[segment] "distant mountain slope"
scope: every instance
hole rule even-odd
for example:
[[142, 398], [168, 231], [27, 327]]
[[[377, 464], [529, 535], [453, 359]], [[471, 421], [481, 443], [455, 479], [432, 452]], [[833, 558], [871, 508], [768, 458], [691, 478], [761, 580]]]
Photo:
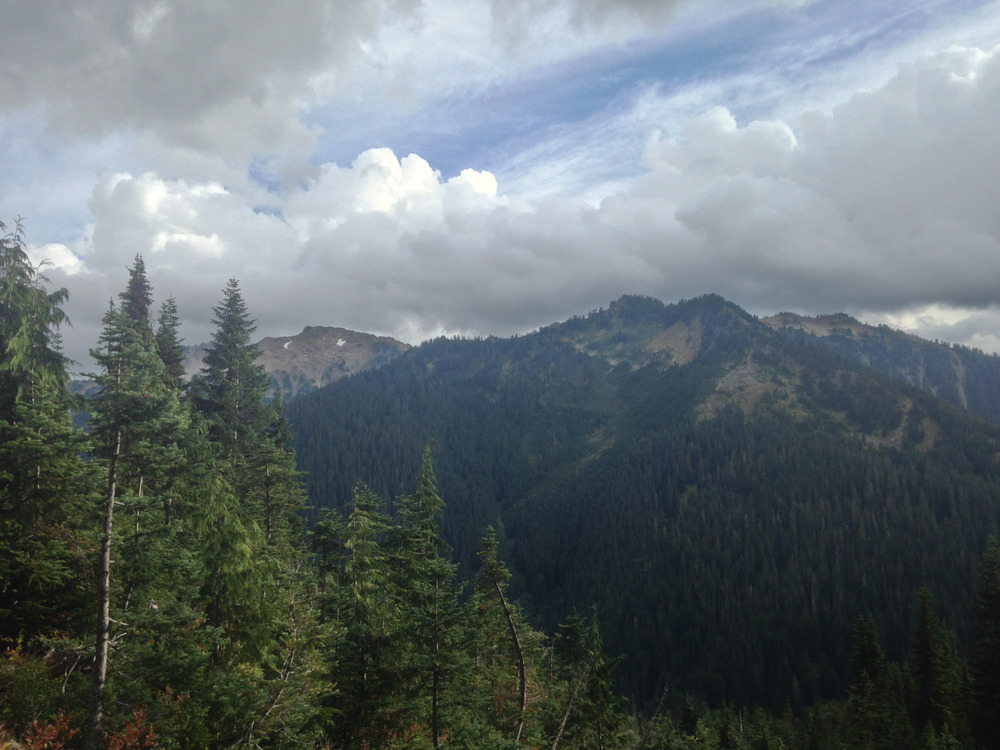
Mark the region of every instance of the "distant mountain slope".
[[901, 657], [912, 632], [911, 611], [918, 587], [929, 585], [961, 638], [967, 635], [977, 564], [988, 534], [1000, 530], [1000, 429], [906, 383], [891, 379], [821, 345], [824, 340], [778, 330], [719, 297], [709, 296], [671, 305], [647, 298], [625, 297], [598, 311], [515, 338], [429, 341], [387, 364], [297, 398], [288, 408], [299, 460], [315, 505], [344, 506], [359, 479], [388, 499], [409, 488], [425, 442], [432, 445], [442, 495], [448, 505], [440, 527], [463, 565], [472, 570], [479, 539], [488, 523], [496, 526], [519, 593], [540, 623], [550, 628], [572, 607], [598, 606], [608, 650], [630, 656], [620, 671], [624, 687], [641, 700], [656, 697], [666, 682], [710, 699], [775, 705], [838, 693], [845, 685], [852, 627], [859, 614], [874, 614], [893, 657]]
[[257, 343], [261, 353], [258, 361], [272, 378], [286, 400], [349, 375], [384, 365], [411, 347], [391, 338], [330, 327], [308, 326], [297, 336], [266, 338]]
[[[385, 364], [411, 347], [391, 338], [334, 327], [308, 326], [295, 336], [267, 337], [256, 343], [261, 353], [258, 361], [272, 379], [275, 389], [280, 391], [286, 401], [304, 393], [356, 373]], [[186, 367], [189, 377], [200, 372], [207, 344], [185, 347], [187, 358]]]
[[1000, 356], [961, 346], [929, 341], [883, 326], [868, 326], [844, 314], [821, 316], [812, 318], [791, 313], [784, 313], [762, 320], [769, 326], [793, 340], [809, 340], [882, 373], [929, 391], [948, 402], [1000, 424]]

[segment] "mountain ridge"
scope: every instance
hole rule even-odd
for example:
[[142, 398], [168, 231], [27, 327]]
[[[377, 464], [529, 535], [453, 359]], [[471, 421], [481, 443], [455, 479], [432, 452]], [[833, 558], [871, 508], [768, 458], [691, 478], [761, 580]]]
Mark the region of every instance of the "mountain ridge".
[[[260, 353], [257, 361], [271, 378], [273, 391], [281, 394], [285, 401], [348, 376], [385, 364], [412, 347], [390, 337], [355, 331], [341, 327], [323, 326], [306, 326], [298, 335], [265, 337], [255, 344]], [[204, 356], [210, 345], [203, 343], [183, 347], [185, 355], [185, 371], [189, 379], [201, 371]]]
[[383, 365], [411, 347], [390, 337], [353, 331], [339, 327], [307, 326], [299, 334], [292, 336], [266, 337], [256, 344], [261, 353], [257, 360], [268, 373], [286, 400], [353, 374]]
[[825, 344], [840, 341], [766, 323], [715, 294], [670, 304], [643, 297], [623, 297], [604, 308], [523, 335], [501, 339], [436, 339], [411, 349], [390, 363], [303, 395], [286, 405], [297, 452], [313, 504], [346, 508], [356, 482], [366, 482], [389, 506], [405, 490], [425, 444], [431, 444], [445, 508], [440, 527], [462, 566], [472, 570], [479, 538], [493, 524], [514, 574], [513, 589], [545, 628], [573, 607], [598, 606], [609, 650], [633, 657], [621, 669], [625, 690], [642, 701], [657, 696], [669, 675], [706, 700], [782, 705], [794, 687], [800, 699], [837, 694], [846, 685], [851, 629], [857, 616], [873, 613], [897, 656], [908, 641], [913, 598], [920, 585], [931, 585], [966, 636], [977, 562], [990, 532], [1000, 530], [1000, 427], [888, 373], [880, 372]]

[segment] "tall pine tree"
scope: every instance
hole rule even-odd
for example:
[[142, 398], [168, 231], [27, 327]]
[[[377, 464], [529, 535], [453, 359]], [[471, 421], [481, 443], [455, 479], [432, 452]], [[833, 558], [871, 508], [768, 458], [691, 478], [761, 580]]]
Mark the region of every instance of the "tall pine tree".
[[179, 336], [179, 319], [178, 310], [175, 299], [171, 297], [162, 303], [158, 318], [155, 338], [157, 349], [171, 383], [175, 387], [179, 388], [185, 375], [185, 355], [181, 344], [183, 340]]
[[122, 310], [127, 317], [132, 320], [135, 328], [147, 345], [153, 338], [152, 318], [150, 312], [153, 300], [152, 287], [147, 277], [145, 263], [141, 254], [136, 254], [132, 265], [129, 269], [129, 279], [126, 289], [119, 294]]
[[[191, 384], [194, 402], [207, 427], [218, 485], [209, 521], [217, 531], [210, 536], [229, 539], [236, 555], [250, 554], [256, 585], [244, 589], [215, 587], [235, 578], [224, 575], [228, 564], [225, 553], [203, 555], [207, 577], [218, 571], [217, 581], [206, 580], [203, 590], [214, 621], [245, 657], [245, 665], [259, 670], [257, 681], [259, 701], [244, 701], [244, 712], [233, 719], [233, 731], [240, 730], [242, 741], [258, 741], [274, 732], [287, 738], [293, 734], [300, 737], [310, 719], [308, 711], [294, 711], [297, 720], [290, 719], [297, 693], [320, 688], [319, 671], [305, 665], [314, 663], [318, 647], [306, 565], [308, 557], [299, 512], [305, 502], [280, 401], [267, 403], [270, 379], [256, 360], [260, 352], [250, 340], [255, 328], [236, 280], [231, 278], [214, 313], [215, 328], [202, 372]], [[226, 616], [225, 611], [241, 611], [240, 618]], [[224, 657], [225, 647], [215, 651]]]
[[[65, 290], [50, 291], [45, 278], [28, 259], [20, 224], [9, 234], [0, 222], [0, 722], [21, 729], [33, 719], [53, 716], [83, 651], [67, 647], [88, 628], [90, 595], [89, 522], [97, 475], [81, 455], [89, 450], [84, 436], [73, 429], [70, 414], [67, 363], [59, 348], [59, 326], [68, 323], [60, 305], [68, 298]], [[44, 679], [53, 671], [63, 684]]]
[[458, 566], [444, 557], [447, 547], [438, 530], [438, 518], [445, 505], [438, 492], [430, 450], [427, 446], [423, 454], [416, 493], [400, 499], [394, 541], [395, 575], [401, 600], [409, 691], [417, 723], [428, 727], [431, 747], [440, 747], [444, 731], [449, 723], [448, 695], [454, 696], [455, 681], [469, 670], [463, 646], [465, 619], [459, 600], [462, 586], [457, 583]]
[[[98, 563], [95, 659], [85, 749], [97, 748], [102, 741], [109, 648], [112, 636], [112, 606], [128, 608], [139, 587], [154, 585], [156, 576], [151, 559], [139, 559], [144, 551], [141, 531], [160, 502], [152, 502], [168, 483], [171, 472], [184, 456], [180, 447], [189, 425], [175, 389], [169, 388], [163, 365], [141, 318], [137, 321], [124, 300], [121, 307], [109, 307], [98, 347], [90, 353], [101, 369], [95, 378], [101, 389], [92, 402], [92, 427], [96, 453], [106, 468]], [[129, 550], [133, 559], [117, 602], [113, 602], [112, 549], [120, 545]], [[123, 541], [115, 524], [116, 510], [124, 505], [129, 513], [129, 529]]]
[[84, 438], [72, 429], [66, 360], [59, 348], [59, 327], [68, 323], [61, 306], [67, 299], [66, 289], [48, 291], [46, 279], [28, 259], [20, 225], [0, 238], [0, 624], [0, 638], [10, 643], [30, 643], [34, 637], [70, 623], [63, 613], [77, 602], [84, 559], [72, 551], [83, 546], [79, 533], [85, 522], [86, 499], [92, 487], [92, 473], [79, 456], [87, 447]]
[[996, 537], [992, 537], [982, 560], [978, 603], [975, 616], [973, 650], [971, 662], [973, 689], [973, 703], [972, 707], [973, 725], [977, 739], [986, 750], [1000, 750], [1000, 545]]

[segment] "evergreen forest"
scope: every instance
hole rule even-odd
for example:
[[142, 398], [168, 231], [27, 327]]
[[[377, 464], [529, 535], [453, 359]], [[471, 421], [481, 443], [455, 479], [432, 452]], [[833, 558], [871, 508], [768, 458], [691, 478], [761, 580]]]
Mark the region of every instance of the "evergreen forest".
[[670, 308], [637, 299], [525, 338], [430, 342], [381, 368], [283, 404], [257, 360], [254, 320], [236, 279], [226, 282], [213, 313], [214, 332], [200, 374], [186, 380], [177, 303], [156, 299], [141, 255], [127, 268], [92, 349], [94, 390], [84, 399], [69, 392], [70, 364], [62, 353], [67, 289], [54, 289], [26, 252], [22, 228], [0, 229], [0, 748], [678, 748], [1000, 748], [1000, 429], [916, 388], [891, 381], [820, 347], [763, 332], [740, 310], [713, 296]]

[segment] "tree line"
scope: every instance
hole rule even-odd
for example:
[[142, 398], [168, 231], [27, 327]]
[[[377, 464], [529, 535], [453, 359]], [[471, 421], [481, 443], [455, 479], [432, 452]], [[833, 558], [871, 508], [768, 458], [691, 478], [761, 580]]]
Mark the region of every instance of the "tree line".
[[[424, 442], [435, 446], [438, 477], [452, 503], [442, 512], [441, 529], [465, 570], [474, 569], [476, 545], [486, 524], [493, 524], [511, 572], [513, 593], [538, 625], [552, 632], [570, 609], [597, 607], [608, 652], [628, 655], [616, 671], [617, 689], [642, 706], [656, 703], [666, 681], [674, 685], [667, 702], [672, 710], [687, 692], [701, 705], [761, 705], [773, 713], [843, 696], [849, 687], [852, 632], [858, 616], [876, 617], [892, 661], [905, 661], [919, 588], [930, 587], [965, 653], [970, 645], [976, 570], [990, 535], [1000, 531], [1000, 430], [909, 385], [893, 381], [813, 343], [790, 342], [720, 300], [708, 298], [673, 308], [640, 300], [615, 303], [615, 317], [599, 314], [510, 339], [431, 341], [384, 366], [295, 400], [286, 407], [312, 505], [342, 508], [351, 504], [351, 477], [370, 477], [384, 497], [406, 490]], [[684, 327], [701, 333], [698, 355], [685, 365], [641, 364], [649, 342]], [[752, 372], [763, 394], [752, 410], [719, 403], [716, 384], [735, 367]], [[613, 361], [587, 350], [612, 346]]]
[[[532, 627], [508, 592], [508, 574], [491, 530], [483, 538], [477, 581], [465, 591], [437, 526], [442, 505], [429, 449], [423, 455], [415, 493], [388, 502], [361, 484], [347, 513], [324, 513], [307, 529], [302, 512], [306, 504], [280, 401], [268, 400], [269, 378], [255, 361], [254, 326], [236, 279], [229, 281], [214, 312], [215, 331], [201, 373], [185, 383], [177, 306], [170, 298], [153, 314], [153, 294], [142, 257], [136, 255], [122, 293], [110, 301], [93, 354], [97, 389], [84, 405], [70, 396], [68, 364], [59, 347], [66, 290], [54, 290], [27, 255], [20, 227], [2, 236], [0, 270], [0, 741], [24, 747], [346, 747], [620, 747], [628, 724], [611, 689], [612, 660], [603, 655], [596, 619], [573, 614], [552, 639]], [[87, 413], [86, 430], [74, 427], [73, 414]]]
[[[504, 531], [484, 525], [473, 575], [461, 573], [438, 526], [445, 509], [429, 448], [421, 453], [413, 491], [390, 499], [357, 482], [343, 510], [318, 509], [305, 523], [307, 505], [282, 404], [268, 399], [269, 378], [255, 360], [254, 325], [236, 279], [229, 280], [213, 313], [214, 331], [202, 372], [185, 383], [177, 305], [167, 298], [153, 314], [153, 291], [141, 256], [135, 257], [122, 293], [110, 301], [93, 353], [97, 389], [85, 404], [69, 393], [69, 364], [60, 349], [67, 290], [55, 289], [29, 260], [19, 225], [0, 244], [0, 748], [166, 748], [305, 747], [328, 748], [599, 748], [942, 747], [997, 748], [1000, 659], [1000, 554], [993, 545], [984, 560], [974, 652], [967, 666], [957, 655], [954, 638], [935, 616], [929, 594], [922, 599], [909, 664], [895, 665], [882, 654], [877, 628], [867, 620], [857, 624], [849, 694], [788, 716], [722, 705], [708, 708], [696, 697], [673, 696], [669, 680], [656, 704], [629, 704], [616, 692], [614, 674], [624, 657], [607, 655], [598, 612], [570, 608], [548, 635], [534, 626], [511, 589], [511, 573], [503, 559]], [[85, 428], [73, 425], [78, 413], [87, 413]]]

